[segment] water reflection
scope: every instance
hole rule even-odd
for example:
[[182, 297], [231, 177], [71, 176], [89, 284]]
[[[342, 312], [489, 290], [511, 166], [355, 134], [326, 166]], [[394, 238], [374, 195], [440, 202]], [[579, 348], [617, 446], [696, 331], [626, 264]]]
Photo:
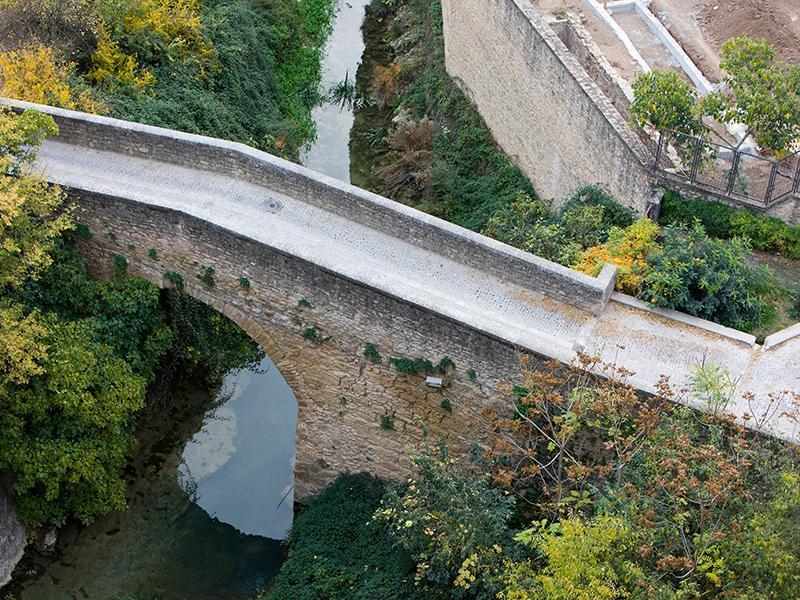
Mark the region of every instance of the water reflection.
[[225, 403], [207, 413], [202, 428], [185, 446], [179, 473], [180, 486], [191, 495], [194, 501], [210, 515], [233, 526], [243, 533], [260, 535], [274, 539], [284, 539], [292, 524], [294, 443], [297, 414], [297, 405], [291, 391], [267, 357], [257, 370], [236, 372], [227, 375], [221, 393]]
[[[312, 114], [317, 130], [317, 140], [301, 155], [301, 164], [346, 182], [350, 182], [350, 156], [349, 149], [350, 131], [353, 125], [354, 117], [352, 108], [325, 103], [313, 109]], [[346, 76], [353, 81], [365, 47], [361, 31], [361, 26], [364, 19], [365, 9], [370, 0], [337, 0], [337, 11], [333, 25], [333, 30], [326, 44], [325, 51], [326, 55], [323, 61], [322, 89], [327, 90], [333, 85], [343, 81]]]
[[257, 589], [266, 585], [277, 573], [285, 555], [279, 539], [291, 526], [292, 510], [291, 488], [297, 403], [278, 371], [267, 358], [257, 370], [229, 373], [222, 392], [215, 400], [197, 392], [170, 414], [151, 415], [140, 434], [143, 451], [137, 457], [128, 492], [129, 509], [102, 517], [88, 527], [69, 526], [62, 530], [55, 556], [28, 555], [17, 571], [17, 580], [9, 591], [22, 600], [91, 599], [236, 600], [252, 597]]

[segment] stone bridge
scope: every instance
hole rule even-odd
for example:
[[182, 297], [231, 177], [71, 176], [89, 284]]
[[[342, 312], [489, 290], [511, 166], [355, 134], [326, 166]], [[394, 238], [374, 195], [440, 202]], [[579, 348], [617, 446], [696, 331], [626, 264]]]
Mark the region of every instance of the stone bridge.
[[[613, 293], [614, 269], [608, 265], [598, 278], [588, 277], [376, 195], [240, 144], [53, 108], [3, 100], [15, 109], [34, 108], [54, 116], [61, 134], [43, 144], [37, 166], [46, 179], [67, 188], [80, 206], [77, 217], [92, 233], [81, 249], [96, 273], [108, 272], [118, 254], [128, 259], [130, 270], [161, 286], [172, 285], [179, 273], [187, 292], [234, 320], [268, 352], [296, 395], [299, 405], [295, 475], [298, 498], [317, 492], [339, 472], [366, 470], [384, 477], [401, 477], [409, 467], [408, 450], [444, 437], [452, 449], [462, 452], [485, 435], [480, 412], [501, 397], [496, 385], [516, 374], [519, 353], [571, 362], [580, 350], [614, 360], [636, 373], [629, 380], [641, 390], [652, 392], [662, 374], [681, 385], [691, 364], [706, 360], [725, 366], [740, 379], [740, 389], [757, 393], [763, 411], [768, 393], [800, 386], [800, 325], [770, 337], [762, 347], [752, 336], [671, 311], [654, 311], [631, 297]], [[389, 357], [422, 357], [436, 363], [446, 355], [456, 363], [443, 389], [427, 388], [424, 377], [397, 373]], [[788, 439], [796, 434], [794, 422], [776, 418], [774, 432]], [[378, 364], [365, 359], [364, 348], [374, 343], [382, 359]], [[743, 402], [730, 408], [737, 416], [749, 409]], [[199, 277], [213, 268], [213, 285]], [[441, 408], [447, 398], [452, 410]]]

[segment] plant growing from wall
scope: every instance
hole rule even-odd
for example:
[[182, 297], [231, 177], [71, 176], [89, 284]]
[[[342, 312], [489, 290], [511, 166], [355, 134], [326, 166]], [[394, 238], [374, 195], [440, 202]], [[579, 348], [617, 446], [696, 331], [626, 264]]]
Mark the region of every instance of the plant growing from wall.
[[395, 413], [393, 412], [390, 414], [385, 414], [381, 416], [380, 421], [380, 428], [387, 431], [395, 429]]
[[298, 302], [298, 307], [301, 308], [305, 308], [309, 309], [312, 308], [312, 303], [311, 305], [310, 301], [305, 298], [301, 298]]
[[114, 271], [119, 273], [123, 273], [127, 271], [128, 265], [128, 261], [124, 256], [120, 255], [115, 255], [114, 258], [113, 265]]
[[149, 248], [148, 251], [148, 257], [153, 260], [157, 260], [158, 258], [158, 253], [156, 249], [154, 248]]
[[378, 364], [382, 361], [381, 356], [376, 347], [375, 344], [367, 343], [364, 348], [363, 354], [366, 359], [370, 362], [374, 364]]
[[312, 326], [305, 329], [303, 333], [303, 338], [309, 341], [316, 343], [322, 340], [317, 329], [317, 328]]
[[215, 284], [214, 276], [215, 272], [215, 268], [208, 266], [210, 267], [204, 267], [200, 274], [196, 277], [204, 284], [209, 287], [213, 287]]
[[244, 277], [240, 277], [242, 278], [239, 278], [239, 286], [244, 290], [250, 290], [251, 288], [251, 284], [248, 278]]
[[173, 271], [169, 271], [164, 274], [164, 278], [168, 281], [178, 290], [183, 290], [185, 286], [183, 277], [178, 273]]
[[395, 368], [398, 373], [414, 375], [424, 373], [440, 374], [441, 375], [446, 373], [448, 369], [455, 369], [455, 364], [450, 357], [444, 356], [435, 366], [430, 360], [422, 358], [394, 357], [390, 357], [390, 362]]

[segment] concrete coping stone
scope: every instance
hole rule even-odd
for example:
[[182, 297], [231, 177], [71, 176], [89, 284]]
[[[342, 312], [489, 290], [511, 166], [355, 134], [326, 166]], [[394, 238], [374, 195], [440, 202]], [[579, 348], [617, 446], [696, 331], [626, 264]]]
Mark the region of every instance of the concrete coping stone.
[[[641, 300], [626, 294], [615, 292], [610, 295], [612, 301], [658, 315], [671, 320], [704, 330], [740, 343], [751, 348], [756, 346], [756, 337], [750, 334], [703, 319], [689, 315], [670, 309], [653, 307]], [[800, 328], [797, 333], [800, 334]]]
[[[430, 247], [446, 240], [460, 247], [455, 260], [495, 273], [503, 279], [512, 279], [519, 285], [557, 297], [576, 306], [598, 313], [602, 311], [614, 287], [616, 267], [606, 264], [598, 278], [573, 270], [376, 194], [241, 143], [138, 123], [0, 97], [0, 104], [19, 110], [34, 110], [48, 114], [63, 124], [108, 128], [121, 133], [134, 133], [146, 139], [183, 143], [242, 158], [242, 168], [261, 166], [270, 170], [273, 177], [304, 182], [327, 194], [312, 193], [310, 200], [325, 209], [383, 230], [401, 239]], [[180, 164], [177, 159], [159, 158], [146, 146], [132, 150], [127, 146], [135, 146], [135, 140], [130, 139], [107, 149], [124, 154], [134, 154]], [[422, 240], [413, 236], [413, 227], [425, 233]], [[537, 279], [537, 274], [548, 278], [547, 283]]]
[[763, 347], [765, 351], [772, 349], [783, 343], [796, 338], [800, 338], [800, 323], [797, 323], [782, 330], [767, 336], [764, 341]]

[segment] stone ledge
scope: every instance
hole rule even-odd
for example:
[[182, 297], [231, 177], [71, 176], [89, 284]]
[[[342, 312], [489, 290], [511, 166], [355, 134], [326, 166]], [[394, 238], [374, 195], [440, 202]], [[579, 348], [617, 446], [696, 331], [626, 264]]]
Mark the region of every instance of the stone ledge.
[[645, 302], [629, 295], [617, 292], [613, 292], [610, 300], [684, 324], [701, 329], [740, 343], [751, 348], [756, 346], [756, 339], [753, 335], [706, 320], [683, 313], [675, 310], [652, 307]]
[[786, 342], [796, 338], [800, 338], [800, 323], [798, 323], [768, 336], [764, 339], [763, 349], [766, 351], [774, 348]]

